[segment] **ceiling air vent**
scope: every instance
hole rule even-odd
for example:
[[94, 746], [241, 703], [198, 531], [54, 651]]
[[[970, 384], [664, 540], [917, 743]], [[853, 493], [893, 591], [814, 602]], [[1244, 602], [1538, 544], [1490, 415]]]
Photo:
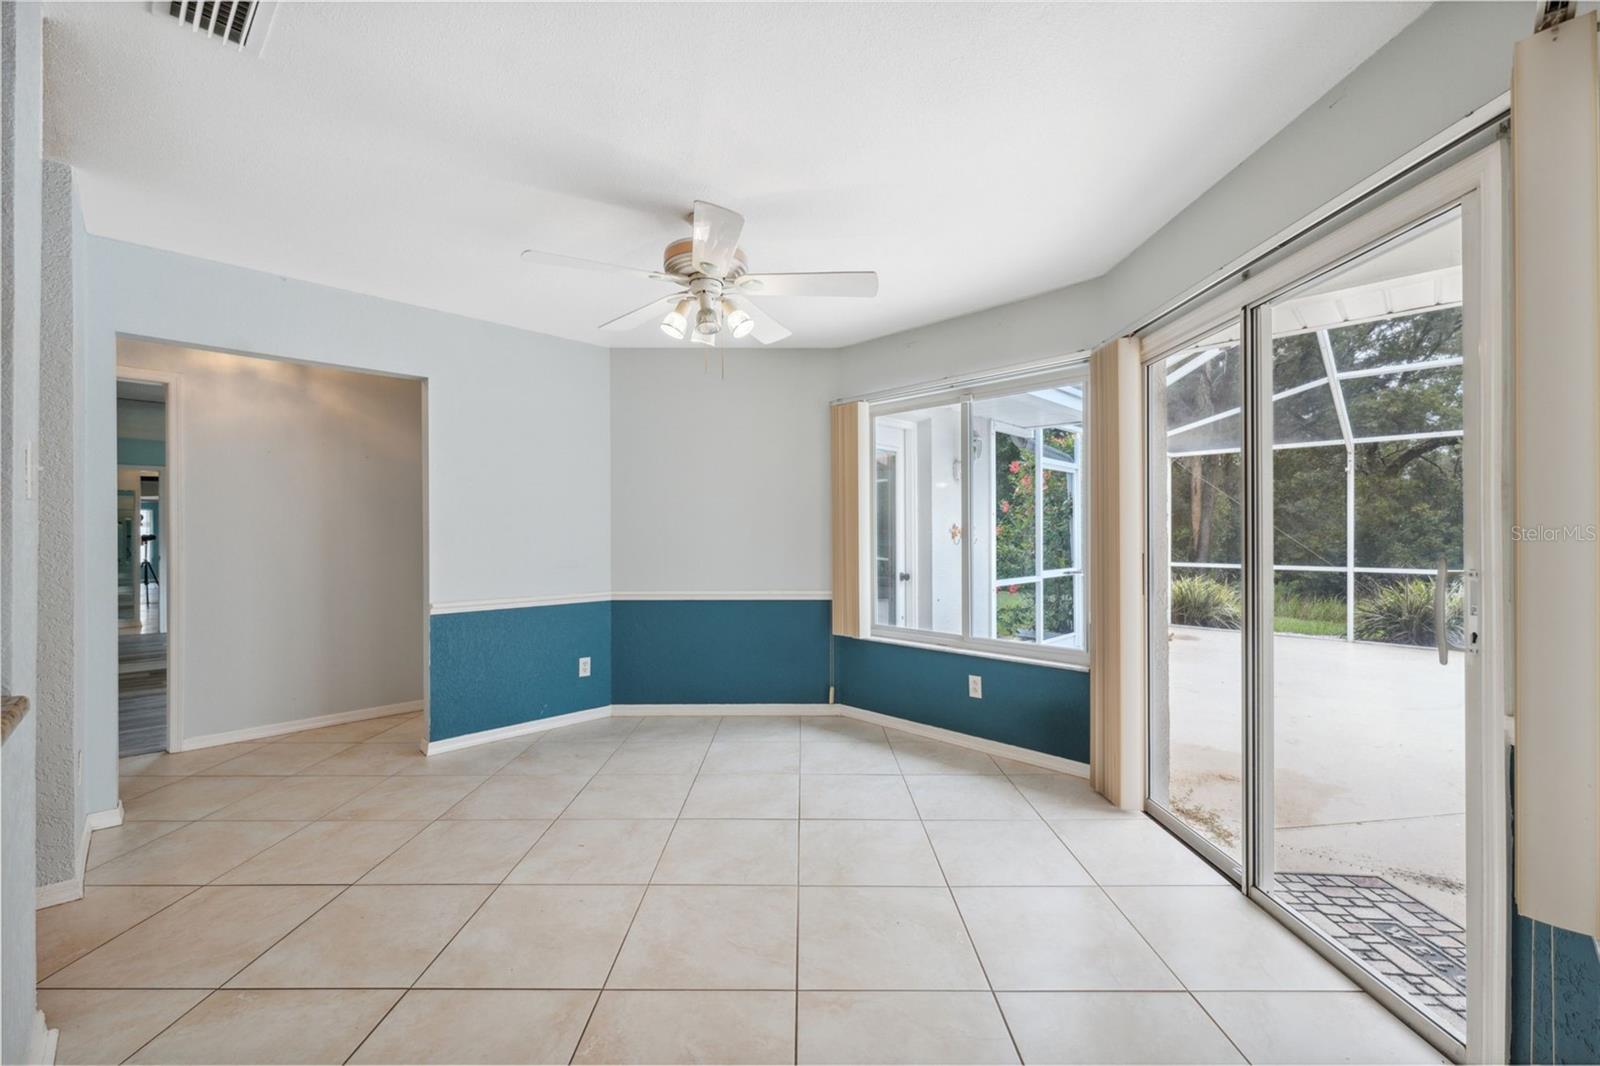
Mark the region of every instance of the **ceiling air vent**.
[[276, 3], [257, 0], [158, 0], [149, 4], [151, 12], [175, 19], [184, 24], [197, 36], [234, 45], [241, 51], [260, 52]]

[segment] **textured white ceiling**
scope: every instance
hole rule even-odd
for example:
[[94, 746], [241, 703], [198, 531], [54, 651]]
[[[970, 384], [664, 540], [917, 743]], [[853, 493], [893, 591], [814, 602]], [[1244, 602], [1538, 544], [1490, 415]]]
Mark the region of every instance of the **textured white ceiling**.
[[883, 280], [876, 300], [764, 300], [801, 346], [840, 346], [1002, 303], [1102, 274], [1418, 15], [1424, 3], [1070, 4], [280, 4], [259, 58], [203, 40], [145, 4], [49, 4], [47, 148], [78, 167], [87, 226], [92, 233], [615, 347], [669, 343], [652, 325], [630, 334], [602, 334], [594, 327], [666, 290], [655, 283], [521, 264], [522, 247], [654, 267], [696, 197], [746, 214], [745, 246], [754, 270], [878, 269]]

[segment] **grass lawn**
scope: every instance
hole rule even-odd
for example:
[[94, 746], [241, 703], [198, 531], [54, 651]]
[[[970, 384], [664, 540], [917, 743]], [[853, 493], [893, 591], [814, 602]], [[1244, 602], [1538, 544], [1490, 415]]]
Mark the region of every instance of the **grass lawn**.
[[1330, 597], [1317, 597], [1280, 595], [1275, 605], [1274, 620], [1274, 632], [1291, 634], [1341, 637], [1345, 635], [1345, 605], [1342, 599]]

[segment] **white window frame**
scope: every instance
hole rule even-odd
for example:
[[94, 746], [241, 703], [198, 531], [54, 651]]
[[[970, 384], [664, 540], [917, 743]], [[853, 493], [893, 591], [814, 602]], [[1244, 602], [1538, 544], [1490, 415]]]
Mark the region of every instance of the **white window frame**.
[[[1081, 463], [1047, 459], [1044, 453], [1044, 429], [1028, 430], [991, 421], [988, 437], [991, 449], [997, 448], [997, 437], [1002, 432], [1015, 437], [1032, 436], [1037, 475], [1034, 486], [1034, 575], [1014, 577], [1002, 577], [996, 569], [997, 553], [990, 553], [991, 607], [989, 625], [990, 633], [998, 628], [997, 593], [1002, 586], [1027, 584], [1034, 588], [1034, 626], [1036, 634], [1044, 631], [1044, 582], [1067, 577], [1073, 580], [1073, 616], [1071, 632], [1035, 644], [1073, 649], [1074, 641], [1083, 642], [1083, 593], [1084, 571], [1081, 561], [1082, 533], [1080, 487], [1086, 484], [1082, 479]], [[1067, 475], [1069, 488], [1068, 493], [1074, 503], [1072, 528], [1069, 532], [1071, 556], [1075, 565], [1067, 568], [1045, 568], [1044, 563], [1044, 474], [1048, 470]], [[991, 480], [989, 486], [990, 501], [987, 514], [993, 515], [997, 507], [995, 482]], [[1079, 432], [1074, 446], [1075, 454], [1081, 444], [1083, 434]]]
[[[1088, 392], [1089, 372], [1086, 352], [1046, 370], [971, 381], [963, 386], [876, 399], [869, 403], [870, 445], [874, 463], [879, 450], [879, 420], [895, 414], [951, 406], [959, 407], [962, 442], [960, 468], [962, 517], [961, 528], [961, 633], [949, 633], [913, 627], [881, 624], [877, 621], [876, 570], [869, 577], [873, 607], [870, 640], [927, 646], [986, 657], [1087, 670], [1093, 629], [1088, 610], [1089, 585], [1086, 535], [1094, 488], [1087, 476], [1091, 435]], [[1083, 422], [1078, 434], [1075, 464], [1052, 463], [1050, 468], [1066, 471], [1076, 489], [1073, 528], [1073, 567], [1042, 572], [1043, 538], [1035, 530], [1036, 575], [1015, 583], [1034, 583], [1036, 624], [1042, 620], [1043, 581], [1051, 576], [1073, 578], [1074, 612], [1072, 634], [1040, 643], [973, 635], [974, 583], [971, 530], [976, 516], [972, 496], [972, 402], [1045, 388], [1078, 387], [1086, 397]], [[990, 632], [994, 625], [994, 554], [991, 550], [987, 578], [990, 591]], [[869, 532], [875, 555], [878, 538], [878, 507], [873, 497]], [[1035, 493], [1042, 495], [1044, 462], [1041, 448]], [[1042, 500], [1036, 495], [1035, 522], [1043, 523]], [[993, 485], [988, 494], [988, 515], [994, 514]], [[916, 541], [915, 531], [905, 531], [907, 544]], [[992, 429], [984, 457], [992, 456]], [[1070, 646], [1066, 641], [1076, 638], [1082, 647]], [[909, 481], [903, 466], [900, 480]], [[915, 618], [909, 605], [905, 617]], [[1043, 431], [1033, 431], [1037, 442]]]
[[[904, 625], [906, 619], [916, 617], [917, 607], [915, 581], [900, 582], [899, 573], [917, 574], [916, 540], [908, 526], [906, 516], [917, 512], [916, 486], [907, 476], [908, 470], [914, 470], [916, 460], [915, 427], [908, 423], [890, 424], [899, 433], [898, 439], [891, 441], [877, 439], [877, 427], [874, 423], [873, 459], [874, 465], [873, 492], [877, 490], [876, 461], [880, 453], [891, 453], [895, 459], [895, 511], [900, 520], [893, 546], [895, 554], [893, 561], [895, 602], [899, 625]], [[876, 567], [878, 563], [878, 530], [876, 526], [877, 502], [874, 494], [873, 556], [874, 560], [873, 620], [877, 625]]]

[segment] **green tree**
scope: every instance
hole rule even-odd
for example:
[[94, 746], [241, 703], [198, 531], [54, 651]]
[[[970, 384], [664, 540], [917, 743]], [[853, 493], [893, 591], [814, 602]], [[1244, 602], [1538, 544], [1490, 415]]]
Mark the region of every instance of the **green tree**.
[[[1361, 566], [1427, 568], [1441, 556], [1460, 566], [1463, 475], [1459, 437], [1440, 437], [1356, 444], [1353, 454], [1356, 498], [1355, 560]], [[1274, 402], [1274, 439], [1278, 444], [1336, 440], [1336, 445], [1275, 449], [1272, 465], [1276, 563], [1343, 567], [1346, 558], [1345, 469], [1347, 458], [1332, 392], [1326, 384], [1307, 388]], [[1174, 451], [1217, 449], [1221, 453], [1181, 456], [1170, 461], [1171, 557], [1175, 562], [1240, 562], [1241, 488], [1238, 422], [1230, 416], [1177, 435], [1168, 442]], [[1340, 382], [1355, 438], [1460, 430], [1462, 426], [1462, 368], [1456, 366], [1373, 374]], [[1458, 306], [1330, 329], [1328, 340], [1336, 369], [1343, 372], [1412, 365], [1461, 355], [1461, 312]], [[1177, 428], [1241, 406], [1238, 348], [1227, 347], [1168, 386], [1168, 426]], [[1276, 393], [1315, 381], [1327, 373], [1315, 332], [1274, 339], [1272, 387]], [[1342, 576], [1287, 572], [1278, 575], [1279, 595], [1343, 598]]]

